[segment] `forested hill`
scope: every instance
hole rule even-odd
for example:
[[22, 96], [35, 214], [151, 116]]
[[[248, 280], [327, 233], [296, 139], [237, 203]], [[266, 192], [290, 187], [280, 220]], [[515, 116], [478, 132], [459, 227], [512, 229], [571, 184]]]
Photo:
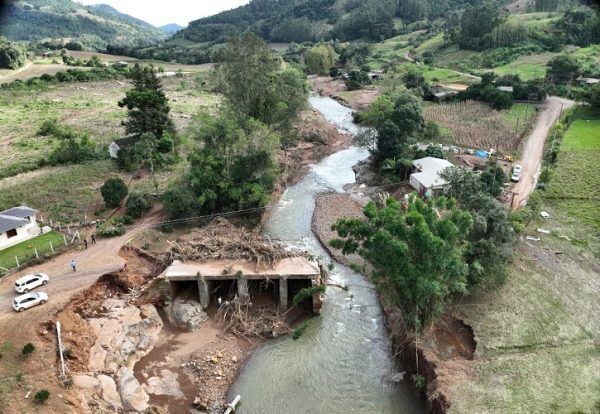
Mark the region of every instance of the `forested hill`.
[[84, 6], [69, 0], [36, 0], [18, 1], [13, 0], [2, 3], [2, 14], [0, 18], [0, 35], [12, 40], [27, 41], [58, 40], [66, 42], [72, 41], [88, 49], [103, 50], [109, 45], [137, 47], [150, 45], [165, 39], [168, 35], [161, 30], [143, 21], [122, 13], [107, 5]]
[[[468, 4], [479, 4], [483, 0], [302, 0], [252, 0], [249, 4], [205, 18], [191, 22], [187, 28], [179, 33], [177, 37], [196, 42], [223, 42], [227, 37], [249, 30], [269, 41], [278, 42], [299, 42], [324, 40], [336, 38], [342, 40], [366, 39], [380, 41], [392, 35], [398, 18], [407, 23], [425, 18], [433, 19], [444, 16], [450, 11], [463, 8]], [[498, 0], [498, 4], [506, 1]]]

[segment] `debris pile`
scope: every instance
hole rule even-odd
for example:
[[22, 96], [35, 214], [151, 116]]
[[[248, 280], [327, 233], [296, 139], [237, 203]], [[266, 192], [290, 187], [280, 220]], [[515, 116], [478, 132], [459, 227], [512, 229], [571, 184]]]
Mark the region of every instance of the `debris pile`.
[[214, 344], [196, 354], [192, 359], [181, 365], [193, 375], [194, 381], [198, 386], [198, 392], [193, 404], [198, 409], [204, 412], [221, 412], [226, 403], [226, 394], [230, 384], [233, 382], [238, 371], [248, 354], [233, 337], [224, 337], [222, 341]]
[[265, 306], [253, 307], [251, 302], [246, 298], [237, 297], [233, 300], [222, 304], [217, 313], [217, 317], [223, 321], [226, 329], [238, 336], [246, 338], [249, 337], [259, 337], [264, 339], [275, 338], [291, 332], [290, 328], [285, 321], [285, 316], [279, 312], [274, 306]]
[[170, 252], [170, 260], [193, 261], [202, 262], [210, 260], [246, 260], [256, 263], [257, 268], [262, 265], [271, 266], [279, 260], [290, 257], [298, 256], [298, 252], [287, 251], [282, 246], [265, 242], [258, 232], [252, 232], [242, 228], [233, 226], [230, 222], [222, 218], [217, 218], [209, 225], [192, 233], [176, 242], [172, 242], [172, 248]]

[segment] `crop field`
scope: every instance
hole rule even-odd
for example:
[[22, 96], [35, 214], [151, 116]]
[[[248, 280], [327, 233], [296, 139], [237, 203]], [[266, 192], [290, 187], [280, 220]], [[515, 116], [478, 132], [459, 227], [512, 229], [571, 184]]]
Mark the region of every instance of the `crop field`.
[[[561, 220], [543, 221], [539, 218], [528, 230], [532, 235], [539, 225], [551, 230], [553, 235], [545, 235], [538, 243], [521, 242], [505, 283], [501, 288], [475, 293], [462, 301], [459, 316], [473, 328], [477, 345], [475, 357], [468, 376], [458, 381], [452, 391], [452, 413], [496, 412], [501, 413], [593, 413], [595, 405], [600, 404], [600, 350], [594, 342], [600, 334], [599, 304], [600, 284], [595, 267], [594, 247], [577, 244], [564, 238], [564, 232], [572, 237], [572, 227], [565, 229]], [[579, 222], [577, 231], [587, 231]]]
[[[515, 153], [518, 149], [523, 137], [534, 118], [534, 110], [522, 104], [516, 104], [510, 111], [497, 111], [492, 109], [484, 103], [473, 101], [465, 101], [426, 106], [424, 110], [425, 119], [435, 122], [448, 132], [448, 139], [447, 143], [469, 148], [495, 149], [504, 153]], [[525, 123], [526, 113], [528, 118]]]
[[580, 109], [575, 113], [575, 118], [562, 141], [561, 147], [555, 167], [551, 171], [550, 184], [546, 193], [547, 199], [559, 210], [568, 215], [576, 218], [600, 231], [600, 189], [599, 181], [600, 173], [600, 114], [595, 113], [588, 109]]

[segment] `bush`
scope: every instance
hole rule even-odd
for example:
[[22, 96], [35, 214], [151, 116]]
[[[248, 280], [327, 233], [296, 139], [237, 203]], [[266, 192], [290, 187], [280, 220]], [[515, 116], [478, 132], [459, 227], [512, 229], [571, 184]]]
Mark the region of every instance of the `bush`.
[[125, 226], [119, 224], [115, 226], [105, 227], [101, 226], [97, 231], [96, 233], [98, 237], [102, 238], [106, 238], [117, 237], [122, 235], [125, 234]]
[[48, 399], [50, 395], [50, 393], [48, 390], [44, 389], [43, 389], [39, 391], [34, 395], [34, 400], [35, 402], [40, 404], [45, 403]]
[[35, 346], [30, 342], [23, 346], [22, 351], [22, 355], [26, 356], [32, 354], [35, 350]]
[[126, 204], [127, 210], [128, 215], [135, 219], [141, 218], [152, 206], [151, 197], [146, 194], [136, 193], [132, 193], [129, 197]]
[[128, 189], [125, 183], [121, 178], [116, 177], [106, 180], [106, 181], [101, 188], [101, 193], [103, 197], [106, 207], [111, 208], [115, 208], [119, 206], [128, 193]]

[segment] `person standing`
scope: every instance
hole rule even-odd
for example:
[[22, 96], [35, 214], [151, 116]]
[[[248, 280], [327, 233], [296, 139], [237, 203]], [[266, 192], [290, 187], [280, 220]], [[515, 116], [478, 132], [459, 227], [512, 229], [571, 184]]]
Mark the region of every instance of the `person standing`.
[[91, 237], [91, 241], [93, 245], [96, 244], [96, 238], [95, 234], [92, 234]]
[[88, 248], [88, 242], [86, 237], [83, 242], [84, 244], [85, 249], [87, 250]]
[[75, 259], [72, 259], [70, 265], [71, 263], [71, 267], [74, 273], [75, 271], [76, 273], [76, 263]]

